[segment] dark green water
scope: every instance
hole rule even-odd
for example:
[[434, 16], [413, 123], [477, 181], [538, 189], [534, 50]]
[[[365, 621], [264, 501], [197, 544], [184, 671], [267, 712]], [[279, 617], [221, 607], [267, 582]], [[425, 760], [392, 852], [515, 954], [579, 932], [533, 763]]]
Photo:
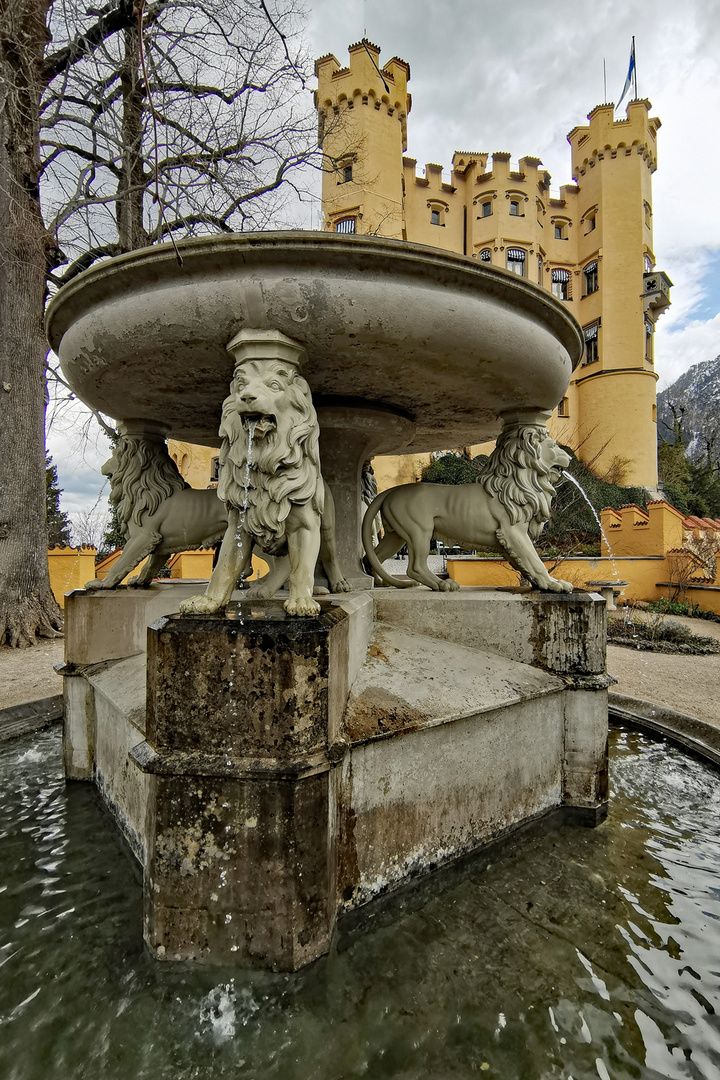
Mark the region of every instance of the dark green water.
[[58, 732], [8, 744], [0, 755], [0, 1066], [1, 1080], [248, 1078], [294, 1080], [497, 1077], [502, 1080], [720, 1078], [720, 776], [670, 748], [624, 731], [612, 735], [612, 816], [596, 831], [558, 825], [529, 832], [503, 848], [456, 866], [365, 910], [365, 918], [341, 934], [333, 954], [295, 976], [263, 975], [155, 964], [142, 952], [140, 880], [87, 785], [64, 786]]

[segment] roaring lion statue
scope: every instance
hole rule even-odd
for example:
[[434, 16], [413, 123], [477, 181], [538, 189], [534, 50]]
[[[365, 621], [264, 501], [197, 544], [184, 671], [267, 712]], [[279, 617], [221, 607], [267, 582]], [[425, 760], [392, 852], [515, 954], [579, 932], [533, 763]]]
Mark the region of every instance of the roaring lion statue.
[[[460, 588], [455, 581], [438, 579], [426, 566], [432, 538], [446, 543], [501, 552], [512, 566], [541, 590], [572, 592], [572, 583], [551, 577], [533, 546], [549, 517], [559, 471], [569, 465], [571, 459], [550, 437], [544, 424], [510, 423], [505, 426], [487, 463], [475, 484], [455, 485], [416, 483], [391, 488], [378, 495], [365, 513], [362, 532], [363, 543], [377, 583], [407, 588], [421, 582], [433, 590], [452, 591]], [[381, 563], [395, 554], [406, 543], [409, 559], [407, 574], [411, 581], [400, 582], [385, 571]], [[372, 547], [372, 522], [379, 511], [382, 517], [385, 535], [376, 548]]]
[[[318, 445], [319, 428], [308, 384], [298, 371], [297, 361], [277, 359], [241, 359], [236, 365], [229, 395], [224, 401], [219, 432], [223, 440], [219, 456], [220, 478], [217, 494], [225, 503], [228, 523], [218, 560], [205, 595], [185, 599], [179, 607], [184, 614], [214, 614], [228, 603], [236, 582], [250, 560], [253, 544], [271, 555], [288, 555], [283, 574], [289, 581], [290, 595], [284, 606], [288, 614], [303, 616], [315, 615], [321, 608], [312, 598], [315, 567], [321, 543], [321, 521], [325, 500], [325, 486], [321, 476]], [[327, 567], [332, 591], [345, 591], [348, 587], [335, 563]], [[284, 582], [272, 572], [253, 593], [267, 596]]]
[[102, 466], [102, 473], [110, 478], [110, 503], [115, 506], [122, 531], [127, 541], [121, 555], [104, 579], [96, 579], [86, 583], [85, 588], [91, 590], [116, 588], [127, 574], [146, 558], [146, 562], [139, 574], [127, 583], [132, 586], [147, 587], [172, 554], [218, 544], [227, 529], [227, 512], [213, 490], [195, 490], [185, 482], [167, 450], [166, 442], [162, 437], [121, 435], [111, 456]]

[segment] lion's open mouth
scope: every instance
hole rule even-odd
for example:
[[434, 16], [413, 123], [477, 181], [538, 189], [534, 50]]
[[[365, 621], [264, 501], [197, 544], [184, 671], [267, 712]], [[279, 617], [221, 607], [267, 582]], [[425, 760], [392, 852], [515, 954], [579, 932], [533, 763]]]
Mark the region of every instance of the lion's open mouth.
[[263, 436], [277, 427], [277, 421], [274, 414], [251, 413], [244, 413], [242, 416], [242, 424], [245, 429], [253, 432], [253, 436]]

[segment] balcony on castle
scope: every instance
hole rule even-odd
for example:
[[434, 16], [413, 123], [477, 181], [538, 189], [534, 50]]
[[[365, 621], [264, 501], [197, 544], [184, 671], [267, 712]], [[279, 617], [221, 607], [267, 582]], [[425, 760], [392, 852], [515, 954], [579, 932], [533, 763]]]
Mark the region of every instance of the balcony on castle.
[[643, 273], [643, 311], [649, 313], [654, 322], [670, 305], [670, 290], [673, 283], [663, 271], [653, 271]]

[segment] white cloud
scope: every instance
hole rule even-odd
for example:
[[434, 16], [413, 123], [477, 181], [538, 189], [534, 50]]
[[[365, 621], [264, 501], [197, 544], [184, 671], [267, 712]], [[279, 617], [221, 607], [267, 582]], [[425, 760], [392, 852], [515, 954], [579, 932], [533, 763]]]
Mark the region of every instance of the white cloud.
[[711, 360], [720, 355], [720, 313], [710, 319], [690, 321], [679, 330], [661, 336], [659, 330], [656, 341], [656, 366], [660, 379], [657, 387], [661, 389], [671, 384], [684, 372], [693, 365]]

